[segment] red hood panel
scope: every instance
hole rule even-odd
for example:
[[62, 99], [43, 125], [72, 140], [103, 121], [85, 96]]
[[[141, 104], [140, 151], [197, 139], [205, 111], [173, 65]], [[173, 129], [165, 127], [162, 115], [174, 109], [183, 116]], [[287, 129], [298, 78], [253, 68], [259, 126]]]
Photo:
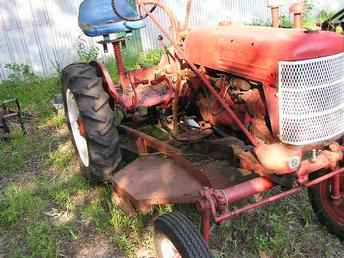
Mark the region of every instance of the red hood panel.
[[278, 61], [291, 61], [311, 59], [338, 54], [344, 51], [344, 37], [338, 34], [331, 32], [306, 32], [302, 30], [286, 29], [279, 29], [267, 27], [261, 27], [238, 25], [230, 25], [228, 26], [221, 26], [214, 28], [197, 28], [192, 30], [187, 37], [185, 45], [185, 50], [188, 60], [195, 64], [201, 65], [209, 68], [226, 72], [227, 71], [246, 78], [270, 84], [276, 84], [278, 67]]

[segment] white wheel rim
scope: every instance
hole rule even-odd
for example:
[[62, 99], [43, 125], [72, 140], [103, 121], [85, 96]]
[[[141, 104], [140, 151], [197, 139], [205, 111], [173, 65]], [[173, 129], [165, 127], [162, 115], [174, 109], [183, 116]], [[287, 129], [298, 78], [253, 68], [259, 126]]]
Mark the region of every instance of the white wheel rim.
[[162, 235], [161, 238], [161, 240], [159, 244], [160, 253], [162, 256], [162, 258], [182, 258], [182, 257], [175, 246], [174, 245], [166, 236]]
[[74, 96], [70, 89], [67, 89], [66, 95], [66, 99], [68, 111], [68, 117], [76, 147], [80, 158], [82, 163], [85, 167], [89, 167], [89, 160], [88, 147], [86, 139], [81, 135], [79, 126], [78, 121], [80, 112]]

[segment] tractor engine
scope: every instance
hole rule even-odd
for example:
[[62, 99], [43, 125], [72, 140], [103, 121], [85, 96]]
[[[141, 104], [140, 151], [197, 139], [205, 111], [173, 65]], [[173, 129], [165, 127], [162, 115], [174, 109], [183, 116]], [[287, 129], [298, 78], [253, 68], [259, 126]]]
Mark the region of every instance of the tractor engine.
[[[265, 118], [266, 114], [267, 114], [264, 102], [264, 97], [261, 85], [237, 77], [224, 74], [220, 74], [218, 78], [214, 77], [211, 78], [220, 95], [226, 102], [228, 106], [232, 108], [244, 123], [246, 127], [250, 128], [251, 133], [257, 137], [257, 138], [269, 143], [273, 141], [270, 129], [266, 123]], [[226, 126], [230, 125], [232, 129], [237, 130], [234, 122], [212, 95], [208, 94], [201, 94], [198, 100], [198, 105], [203, 119], [214, 126]]]
[[[265, 143], [280, 142], [294, 146], [301, 146], [319, 144], [341, 137], [344, 133], [344, 37], [338, 34], [324, 31], [310, 31], [303, 29], [289, 29], [248, 26], [223, 23], [215, 28], [197, 28], [190, 31], [185, 42], [185, 54], [188, 60], [199, 67], [212, 82], [217, 91], [224, 99], [254, 136]], [[228, 113], [224, 111], [223, 106], [213, 97], [203, 94], [199, 101], [199, 106], [203, 118], [213, 124], [234, 125]]]

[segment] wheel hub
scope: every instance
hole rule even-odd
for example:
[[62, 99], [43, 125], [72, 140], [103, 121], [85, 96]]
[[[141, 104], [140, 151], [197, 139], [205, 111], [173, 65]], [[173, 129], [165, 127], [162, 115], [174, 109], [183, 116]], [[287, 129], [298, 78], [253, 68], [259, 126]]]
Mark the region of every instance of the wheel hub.
[[182, 258], [182, 257], [173, 244], [167, 237], [165, 237], [161, 240], [160, 245], [160, 250], [162, 257], [163, 258]]
[[79, 126], [80, 135], [85, 138], [86, 138], [86, 132], [85, 125], [81, 118], [79, 117], [77, 120], [78, 128]]
[[82, 164], [86, 167], [89, 167], [89, 158], [88, 147], [86, 137], [86, 133], [85, 126], [80, 116], [80, 111], [74, 96], [70, 89], [67, 89], [66, 96], [66, 100], [69, 123], [72, 131], [73, 138]]
[[334, 179], [330, 180], [332, 179], [326, 181], [320, 185], [320, 192], [323, 204], [326, 211], [336, 222], [341, 224], [344, 223], [344, 210], [343, 195], [340, 190], [341, 187], [343, 187], [344, 178], [341, 175], [340, 177], [336, 179], [339, 180], [339, 189], [336, 190], [336, 180]]

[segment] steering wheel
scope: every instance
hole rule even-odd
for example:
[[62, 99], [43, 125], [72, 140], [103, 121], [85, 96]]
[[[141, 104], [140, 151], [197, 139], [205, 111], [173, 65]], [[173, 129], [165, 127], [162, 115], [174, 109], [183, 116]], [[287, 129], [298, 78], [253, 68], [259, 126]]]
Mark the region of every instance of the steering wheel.
[[[136, 18], [130, 17], [126, 17], [119, 12], [117, 8], [117, 0], [112, 0], [112, 7], [115, 14], [120, 18], [126, 21], [133, 22], [140, 21], [148, 17], [148, 14], [147, 14], [143, 16], [141, 14]], [[155, 11], [157, 7], [157, 4], [156, 4], [151, 8], [150, 13], [151, 13]]]

